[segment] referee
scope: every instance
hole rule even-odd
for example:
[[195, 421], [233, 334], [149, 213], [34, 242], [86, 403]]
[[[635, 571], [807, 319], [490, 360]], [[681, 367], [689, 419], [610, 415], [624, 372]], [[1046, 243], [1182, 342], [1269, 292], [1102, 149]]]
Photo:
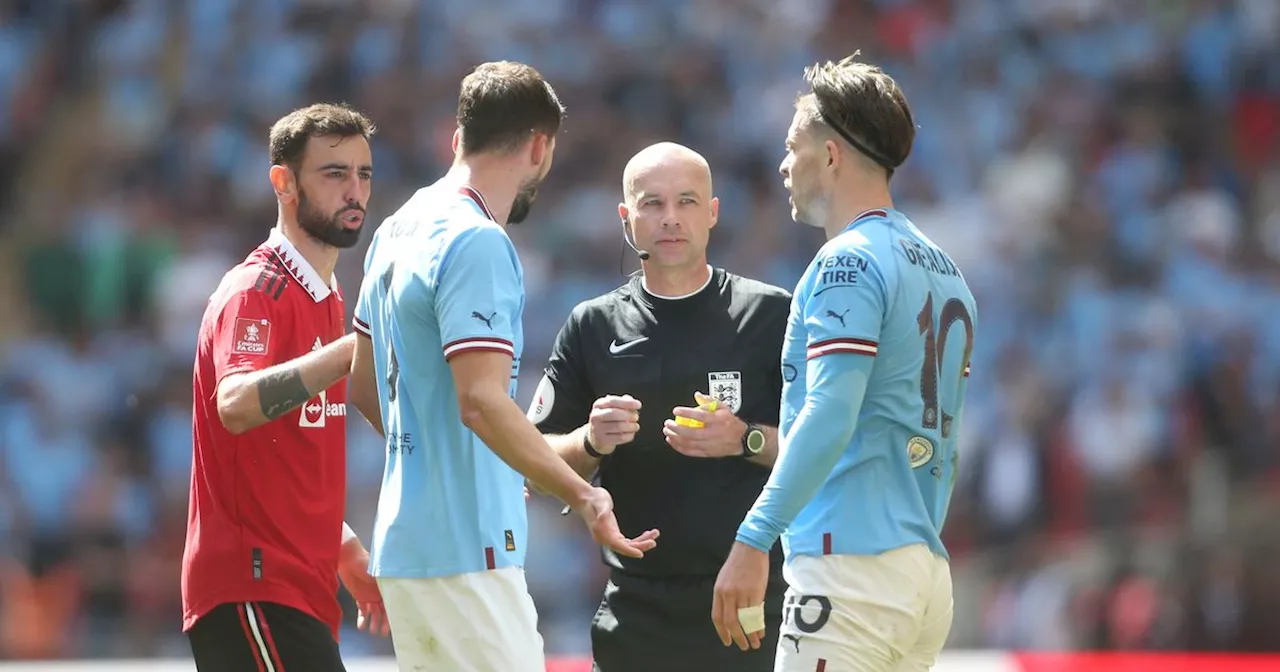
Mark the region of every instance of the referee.
[[[626, 242], [640, 257], [642, 270], [621, 287], [577, 306], [559, 333], [528, 414], [558, 453], [584, 477], [597, 471], [601, 486], [613, 494], [616, 516], [623, 533], [662, 529], [662, 543], [642, 558], [621, 558], [605, 549], [604, 560], [613, 571], [591, 628], [596, 672], [772, 671], [784, 591], [781, 548], [775, 545], [766, 607], [768, 640], [757, 651], [723, 647], [710, 620], [715, 578], [733, 543], [737, 526], [764, 486], [777, 453], [776, 431], [782, 382], [780, 354], [791, 297], [785, 290], [710, 267], [706, 253], [710, 230], [716, 223], [718, 210], [707, 161], [689, 148], [662, 142], [642, 150], [627, 164], [623, 178], [624, 203], [618, 205]], [[717, 402], [714, 412], [700, 410], [695, 400]], [[678, 424], [675, 418], [687, 418], [702, 426]]]

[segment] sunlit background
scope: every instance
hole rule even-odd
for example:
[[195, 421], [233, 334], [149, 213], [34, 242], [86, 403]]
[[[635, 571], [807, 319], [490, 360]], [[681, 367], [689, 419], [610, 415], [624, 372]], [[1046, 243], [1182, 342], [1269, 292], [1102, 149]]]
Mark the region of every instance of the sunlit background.
[[[262, 240], [276, 219], [265, 146], [268, 126], [292, 108], [316, 101], [350, 101], [379, 123], [369, 229], [447, 167], [458, 81], [475, 63], [507, 57], [532, 63], [554, 84], [569, 109], [555, 165], [529, 221], [513, 231], [527, 276], [526, 349], [519, 402], [527, 403], [555, 333], [575, 303], [620, 285], [635, 259], [622, 253], [616, 209], [625, 160], [650, 142], [673, 139], [704, 153], [712, 166], [722, 214], [711, 240], [713, 263], [790, 289], [820, 242], [819, 233], [790, 222], [777, 165], [804, 65], [859, 50], [899, 79], [920, 125], [915, 150], [893, 180], [896, 204], [954, 257], [974, 289], [981, 314], [963, 428], [962, 474], [945, 537], [953, 551], [957, 613], [950, 648], [1280, 650], [1280, 548], [1280, 9], [1273, 0], [0, 0], [0, 563], [0, 657], [190, 657], [180, 626], [179, 578], [191, 460], [191, 372], [198, 319], [219, 277]], [[546, 499], [533, 502], [528, 575], [549, 652], [583, 655], [606, 572], [580, 523]], [[354, 415], [350, 420], [348, 518], [367, 544], [383, 464], [381, 441]], [[343, 254], [337, 273], [353, 308], [368, 230], [361, 245]], [[390, 644], [350, 630], [341, 639], [345, 654], [390, 653]]]

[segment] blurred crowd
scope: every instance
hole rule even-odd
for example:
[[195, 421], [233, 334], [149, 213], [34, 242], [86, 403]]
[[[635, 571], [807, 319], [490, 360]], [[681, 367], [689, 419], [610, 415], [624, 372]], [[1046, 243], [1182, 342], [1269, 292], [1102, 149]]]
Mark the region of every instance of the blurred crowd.
[[[636, 264], [622, 249], [616, 215], [622, 166], [641, 147], [661, 139], [686, 143], [709, 158], [722, 208], [710, 255], [714, 264], [790, 288], [821, 241], [819, 233], [791, 223], [776, 168], [804, 65], [860, 51], [903, 85], [919, 126], [915, 151], [894, 179], [895, 203], [954, 257], [978, 295], [979, 325], [963, 425], [962, 475], [947, 533], [958, 588], [953, 647], [1280, 649], [1280, 575], [1269, 566], [1280, 535], [1280, 102], [1280, 3], [1272, 0], [151, 0], [0, 0], [0, 500], [0, 657], [183, 656], [178, 586], [191, 458], [190, 378], [196, 329], [209, 291], [275, 223], [275, 204], [267, 178], [266, 130], [277, 117], [310, 101], [350, 101], [379, 123], [369, 228], [447, 167], [458, 81], [476, 62], [507, 57], [532, 63], [555, 84], [569, 110], [553, 170], [528, 222], [513, 230], [529, 283], [520, 402], [526, 404], [554, 335], [575, 303], [615, 287]], [[535, 497], [528, 574], [550, 652], [583, 653], [605, 571], [578, 521]], [[351, 416], [348, 519], [367, 542], [384, 458], [377, 435]], [[343, 255], [337, 272], [353, 307], [364, 243]], [[348, 653], [389, 652], [388, 644], [350, 631], [342, 640]]]

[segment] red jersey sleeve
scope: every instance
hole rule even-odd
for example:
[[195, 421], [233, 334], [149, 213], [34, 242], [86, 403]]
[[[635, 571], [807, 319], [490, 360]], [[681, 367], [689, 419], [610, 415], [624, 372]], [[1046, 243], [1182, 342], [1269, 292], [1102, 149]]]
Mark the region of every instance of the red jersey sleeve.
[[213, 355], [216, 381], [232, 374], [259, 370], [275, 364], [287, 335], [282, 333], [284, 324], [277, 324], [273, 309], [273, 301], [257, 290], [251, 289], [235, 293], [227, 301], [215, 323], [213, 342]]

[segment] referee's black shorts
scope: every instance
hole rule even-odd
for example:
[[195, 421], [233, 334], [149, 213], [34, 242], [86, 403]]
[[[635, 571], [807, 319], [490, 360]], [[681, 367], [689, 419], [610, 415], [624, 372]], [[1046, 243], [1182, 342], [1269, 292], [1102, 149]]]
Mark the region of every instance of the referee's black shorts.
[[730, 672], [773, 672], [786, 587], [780, 576], [771, 578], [766, 598], [766, 635], [759, 649], [743, 652], [733, 644], [726, 648], [721, 642], [711, 618], [715, 577], [699, 579], [662, 579], [628, 576], [615, 572], [606, 587], [604, 597], [592, 623], [593, 672]]
[[338, 646], [329, 627], [319, 620], [297, 609], [267, 602], [222, 603], [201, 618], [187, 631], [198, 672], [345, 672]]

